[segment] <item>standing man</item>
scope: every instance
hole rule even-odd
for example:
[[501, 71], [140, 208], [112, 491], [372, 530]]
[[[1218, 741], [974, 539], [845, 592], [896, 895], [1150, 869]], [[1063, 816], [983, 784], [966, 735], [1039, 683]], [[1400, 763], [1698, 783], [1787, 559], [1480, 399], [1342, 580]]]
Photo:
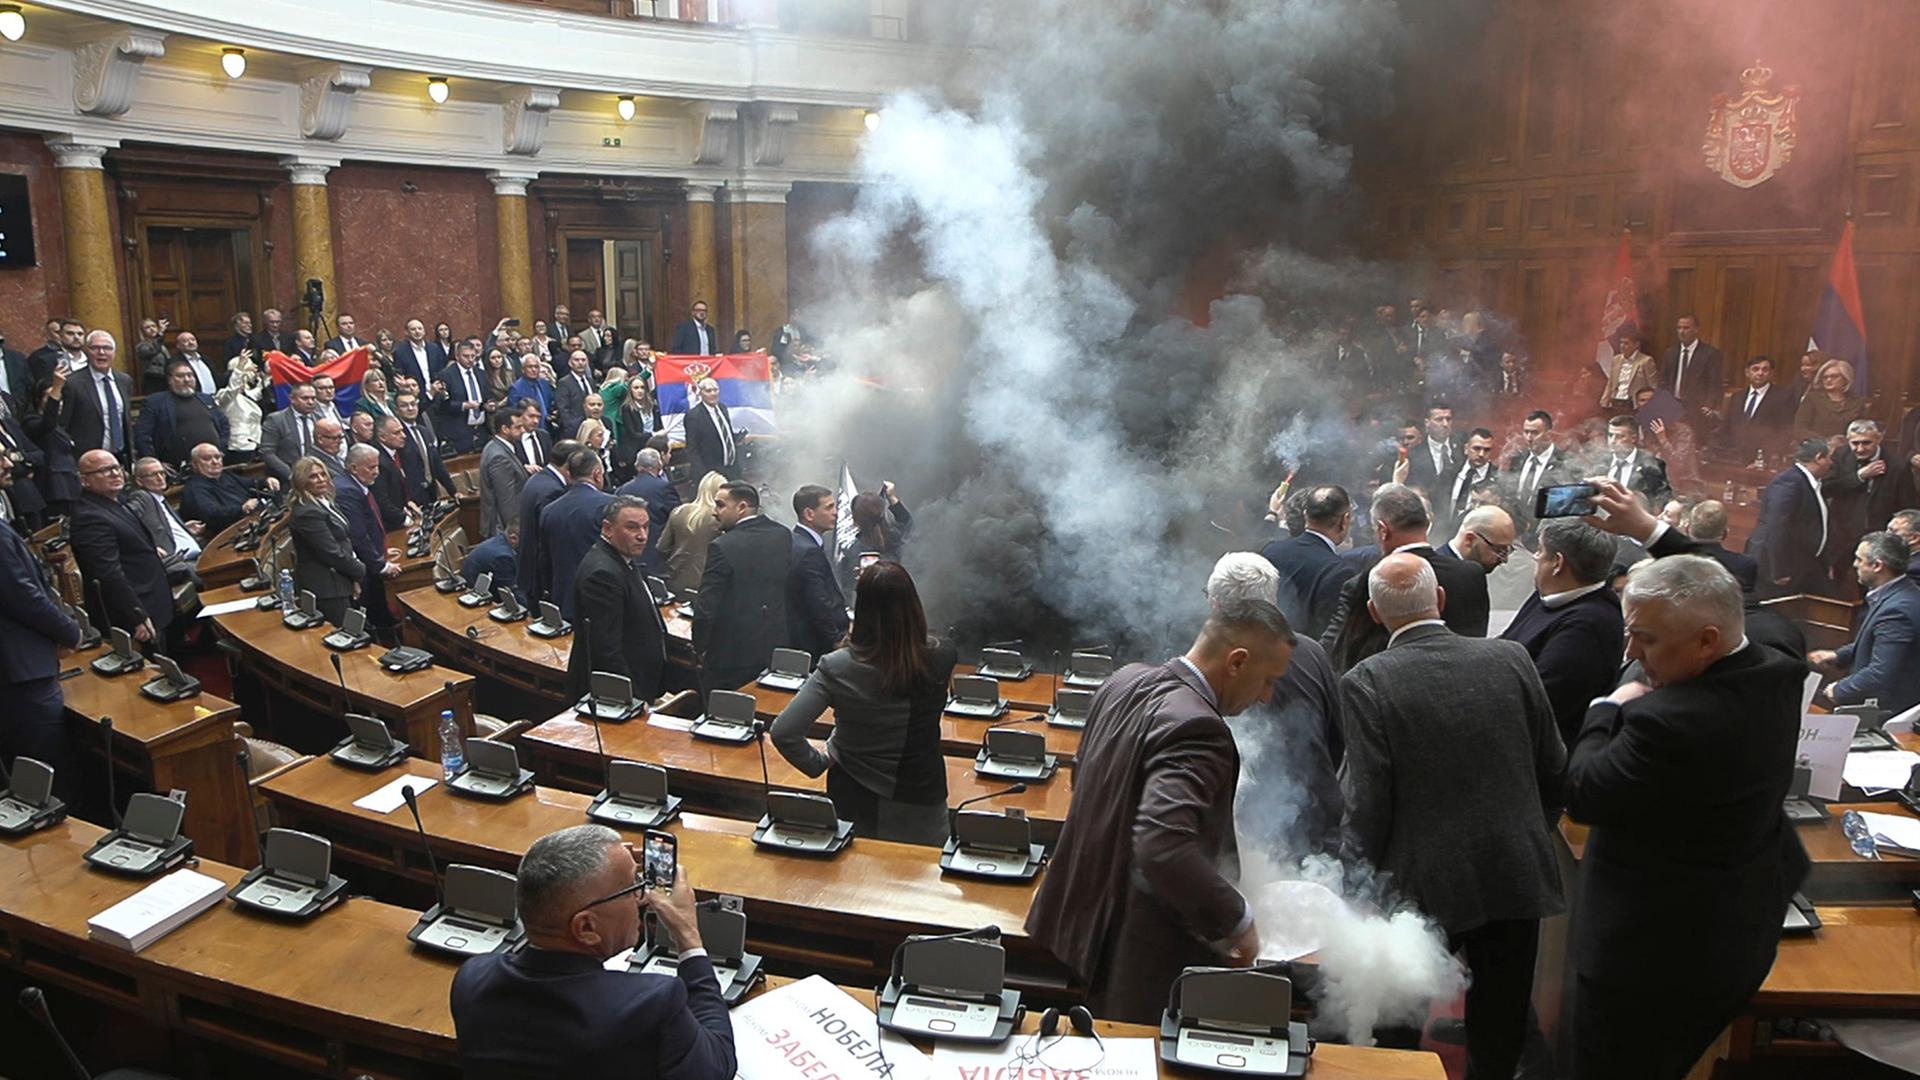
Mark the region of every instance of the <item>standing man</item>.
[[386, 532], [408, 526], [410, 517], [421, 513], [421, 506], [411, 498], [408, 476], [400, 455], [407, 449], [407, 439], [402, 422], [395, 416], [384, 416], [375, 422], [375, 436], [372, 445], [379, 453], [377, 476], [372, 486]]
[[130, 377], [112, 368], [117, 345], [111, 334], [97, 330], [85, 335], [86, 369], [69, 379], [60, 400], [58, 425], [70, 436], [76, 455], [95, 449], [106, 449], [124, 463], [129, 460], [134, 446], [133, 427], [129, 406], [134, 396]]
[[401, 422], [406, 441], [400, 455], [408, 482], [409, 498], [417, 504], [424, 506], [434, 501], [436, 488], [448, 498], [456, 498], [458, 493], [440, 453], [438, 437], [429, 417], [422, 412], [419, 394], [412, 392], [403, 392], [395, 398], [395, 415]]
[[1612, 358], [1599, 400], [1601, 409], [1616, 414], [1633, 412], [1637, 406], [1638, 395], [1641, 390], [1656, 388], [1658, 373], [1655, 361], [1642, 351], [1639, 336], [1627, 331], [1616, 338], [1616, 353]]
[[228, 442], [229, 422], [223, 410], [216, 407], [211, 396], [198, 391], [196, 377], [190, 364], [176, 357], [167, 367], [167, 391], [163, 394], [150, 394], [143, 400], [134, 440], [138, 454], [153, 457], [175, 468], [184, 465], [193, 447], [207, 442], [224, 448]]
[[1897, 715], [1920, 703], [1920, 588], [1907, 575], [1913, 558], [1905, 540], [1891, 532], [1879, 531], [1861, 538], [1856, 545], [1854, 571], [1868, 603], [1856, 640], [1836, 651], [1820, 650], [1808, 654], [1809, 665], [1829, 676], [1852, 672], [1821, 691], [1822, 700], [1831, 705], [1853, 705], [1877, 698], [1880, 706]]
[[1657, 509], [1664, 505], [1673, 493], [1668, 479], [1666, 461], [1640, 448], [1641, 433], [1639, 423], [1632, 415], [1620, 415], [1608, 420], [1607, 435], [1611, 457], [1606, 466], [1605, 475], [1626, 487], [1646, 496], [1651, 506]]
[[667, 571], [666, 563], [657, 552], [658, 537], [669, 515], [682, 501], [677, 490], [665, 475], [666, 465], [660, 451], [649, 447], [639, 451], [635, 458], [636, 476], [618, 489], [618, 494], [642, 499], [649, 509], [649, 529], [646, 547], [640, 557], [640, 567], [645, 574], [665, 578]]
[[518, 414], [504, 405], [491, 413], [492, 436], [481, 451], [479, 467], [480, 505], [479, 529], [483, 538], [499, 534], [509, 521], [519, 522], [519, 498], [529, 476], [515, 453], [514, 442], [519, 426]]
[[342, 416], [335, 401], [336, 383], [331, 375], [319, 374], [312, 378], [311, 383], [315, 392], [315, 414], [317, 418], [326, 418], [336, 420], [344, 424], [348, 423], [348, 419]]
[[788, 644], [808, 652], [816, 663], [825, 654], [837, 648], [846, 637], [850, 623], [846, 602], [824, 549], [825, 538], [835, 535], [838, 511], [836, 495], [821, 485], [805, 485], [797, 490], [792, 500], [798, 522], [792, 533], [792, 560], [787, 585]]
[[[526, 604], [531, 607], [543, 600], [556, 598], [550, 595], [552, 583], [551, 569], [540, 528], [541, 513], [575, 481], [568, 469], [573, 453], [583, 447], [575, 440], [564, 440], [554, 445], [554, 453], [547, 458], [547, 464], [530, 471], [519, 496], [518, 511], [521, 538], [518, 579]], [[531, 422], [528, 412], [521, 412], [521, 425]]]
[[1822, 485], [1831, 470], [1833, 458], [1825, 439], [1804, 440], [1796, 450], [1794, 463], [1775, 476], [1763, 493], [1759, 517], [1747, 551], [1758, 561], [1763, 593], [1773, 596], [1830, 591], [1831, 586], [1822, 557], [1826, 551], [1830, 531], [1827, 506], [1822, 496]]
[[1496, 504], [1472, 508], [1464, 518], [1457, 533], [1450, 541], [1434, 549], [1440, 561], [1459, 560], [1478, 566], [1486, 574], [1490, 575], [1507, 562], [1516, 544], [1517, 530], [1510, 515]]
[[76, 503], [71, 520], [71, 544], [81, 575], [89, 586], [89, 615], [97, 627], [126, 629], [137, 642], [162, 643], [173, 616], [173, 596], [156, 542], [143, 524], [119, 501], [126, 481], [124, 469], [110, 451], [96, 448], [81, 455], [78, 464], [83, 493]]
[[[62, 799], [71, 796], [74, 777], [68, 765], [58, 649], [76, 647], [80, 637], [78, 625], [62, 611], [42, 578], [39, 566], [16, 529], [0, 524], [0, 687], [8, 696], [7, 716], [0, 723], [0, 757], [11, 770], [15, 757], [26, 756], [53, 767]], [[10, 463], [0, 462], [0, 496], [9, 493], [14, 483]]]
[[[27, 356], [29, 374], [33, 383], [37, 385], [48, 380], [56, 369], [64, 365], [67, 371], [76, 372], [86, 366], [86, 354], [84, 350], [85, 326], [71, 315], [48, 320], [49, 334], [47, 343]], [[15, 393], [19, 394], [29, 388], [16, 388]]]
[[394, 625], [394, 618], [388, 605], [384, 582], [400, 573], [400, 550], [387, 546], [381, 511], [373, 492], [380, 468], [380, 452], [370, 446], [360, 443], [345, 451], [345, 480], [337, 480], [335, 504], [346, 521], [348, 536], [354, 555], [365, 568], [359, 599], [371, 627], [385, 631]]
[[691, 463], [690, 481], [695, 486], [709, 472], [718, 471], [730, 480], [738, 480], [740, 476], [739, 444], [746, 433], [734, 427], [728, 408], [720, 400], [718, 383], [711, 378], [704, 378], [696, 385], [700, 401], [689, 409], [684, 419], [683, 432]]
[[551, 463], [556, 451], [552, 435], [546, 430], [544, 414], [537, 402], [531, 399], [523, 399], [517, 407], [520, 415], [520, 432], [516, 450], [523, 466], [532, 474]]
[[1511, 1078], [1526, 1034], [1540, 920], [1565, 907], [1549, 831], [1557, 812], [1565, 753], [1545, 690], [1525, 651], [1511, 642], [1466, 639], [1453, 634], [1440, 619], [1440, 594], [1431, 564], [1410, 553], [1384, 557], [1368, 574], [1369, 610], [1390, 633], [1387, 649], [1356, 664], [1340, 681], [1347, 736], [1343, 776], [1348, 832], [1358, 853], [1391, 878], [1397, 891], [1447, 931], [1449, 951], [1463, 953], [1470, 976], [1465, 1012], [1468, 1076]]
[[[1376, 491], [1371, 510], [1381, 555], [1410, 552], [1432, 563], [1441, 591], [1443, 619], [1452, 631], [1466, 637], [1485, 638], [1491, 616], [1485, 569], [1478, 563], [1439, 555], [1428, 540], [1429, 517], [1420, 493], [1405, 485], [1389, 484]], [[1320, 641], [1337, 669], [1344, 672], [1359, 661], [1385, 648], [1390, 633], [1368, 614], [1366, 574], [1357, 573], [1343, 584], [1335, 613]], [[1377, 557], [1357, 568], [1370, 570]]]
[[1773, 362], [1764, 355], [1752, 357], [1745, 369], [1746, 385], [1728, 394], [1722, 408], [1725, 421], [1721, 431], [1721, 442], [1732, 449], [1743, 459], [1751, 459], [1756, 452], [1777, 453], [1786, 441], [1798, 404], [1790, 390], [1773, 386]]
[[466, 453], [478, 446], [486, 431], [487, 390], [485, 372], [478, 366], [478, 349], [469, 341], [462, 341], [455, 346], [453, 362], [436, 372], [434, 383], [421, 383], [429, 400], [437, 401], [441, 414], [440, 433], [456, 453]]
[[395, 346], [393, 357], [394, 375], [408, 374], [416, 380], [423, 393], [427, 393], [436, 379], [443, 377], [433, 360], [425, 326], [421, 320], [409, 319], [404, 326], [405, 338]]
[[212, 397], [222, 389], [222, 382], [215, 377], [207, 361], [199, 354], [197, 336], [191, 332], [183, 330], [176, 335], [174, 358], [175, 362], [186, 362], [194, 371], [196, 392]]
[[539, 512], [541, 543], [547, 565], [544, 575], [543, 598], [558, 604], [564, 618], [573, 620], [575, 599], [574, 580], [583, 559], [603, 532], [603, 509], [614, 497], [604, 492], [604, 467], [594, 450], [583, 447], [572, 452], [567, 461], [570, 486]]
[[1437, 504], [1444, 507], [1438, 532], [1441, 536], [1454, 532], [1470, 507], [1473, 489], [1479, 483], [1498, 480], [1498, 466], [1493, 460], [1494, 447], [1492, 430], [1482, 427], [1471, 430], [1464, 446], [1464, 458], [1449, 482], [1442, 485], [1445, 490], [1431, 494]]
[[1846, 445], [1834, 455], [1832, 467], [1821, 494], [1828, 500], [1832, 534], [1829, 550], [1834, 553], [1834, 578], [1843, 580], [1853, 570], [1847, 561], [1859, 536], [1885, 528], [1890, 516], [1900, 508], [1896, 463], [1904, 471], [1907, 462], [1894, 462], [1879, 421], [1863, 419], [1850, 422], [1845, 433]]
[[1531, 538], [1540, 525], [1532, 516], [1537, 489], [1562, 482], [1564, 462], [1558, 454], [1553, 435], [1554, 420], [1551, 413], [1544, 410], [1534, 410], [1526, 415], [1521, 426], [1523, 450], [1509, 458], [1506, 464], [1506, 474], [1514, 478], [1511, 494], [1511, 504], [1525, 525], [1526, 535]]
[[1725, 377], [1721, 350], [1700, 340], [1698, 318], [1691, 314], [1683, 314], [1676, 321], [1676, 343], [1664, 353], [1660, 363], [1659, 386], [1670, 392], [1687, 407], [1690, 421], [1698, 428], [1704, 420], [1714, 417], [1722, 403]]
[[1273, 540], [1260, 553], [1274, 566], [1279, 576], [1278, 606], [1297, 633], [1316, 639], [1324, 632], [1337, 606], [1341, 587], [1358, 569], [1340, 556], [1339, 545], [1347, 539], [1352, 523], [1352, 502], [1346, 490], [1336, 485], [1326, 485], [1310, 490], [1305, 501], [1306, 528], [1299, 536]]
[[1624, 644], [1624, 622], [1617, 597], [1604, 587], [1615, 556], [1616, 542], [1612, 536], [1576, 520], [1554, 519], [1543, 524], [1533, 562], [1534, 593], [1523, 604], [1500, 638], [1520, 644], [1531, 657], [1550, 704], [1561, 740], [1569, 744], [1576, 738], [1590, 702], [1610, 691], [1617, 681]]
[[652, 702], [665, 690], [665, 630], [655, 599], [636, 563], [649, 538], [648, 511], [643, 501], [627, 496], [615, 496], [602, 506], [599, 537], [579, 562], [568, 597], [576, 633], [567, 673], [569, 698], [586, 695], [592, 671], [605, 671], [629, 677], [635, 697]]
[[[1682, 1077], [1758, 989], [1772, 966], [1787, 904], [1811, 865], [1781, 807], [1792, 775], [1806, 665], [1781, 651], [1747, 640], [1740, 587], [1721, 565], [1704, 557], [1677, 554], [1635, 568], [1623, 592], [1628, 657], [1641, 663], [1646, 680], [1626, 683], [1590, 707], [1568, 767], [1568, 814], [1590, 826], [1569, 942], [1569, 958], [1575, 974], [1573, 1080], [1626, 1077], [1672, 1080]], [[1674, 822], [1685, 822], [1683, 841], [1674, 833]]]
[[[1035, 894], [1027, 920], [1028, 935], [1062, 961], [1088, 989], [1088, 1006], [1100, 1017], [1145, 1023], [1162, 1014], [1172, 981], [1188, 966], [1225, 963], [1246, 967], [1259, 955], [1259, 936], [1251, 906], [1234, 885], [1236, 854], [1233, 811], [1240, 759], [1226, 719], [1270, 699], [1292, 656], [1292, 631], [1277, 607], [1265, 599], [1221, 595], [1187, 653], [1162, 664], [1131, 664], [1118, 671], [1095, 693], [1074, 775], [1073, 800], [1047, 872]], [[1279, 581], [1268, 564], [1246, 552], [1223, 557], [1252, 567], [1265, 578], [1261, 596], [1273, 596]]]
[[288, 408], [274, 413], [262, 421], [259, 449], [262, 463], [269, 475], [283, 485], [290, 481], [292, 462], [311, 453], [315, 445], [314, 424], [319, 418], [316, 414], [317, 397], [313, 385], [309, 382], [295, 384], [288, 391]]
[[342, 312], [335, 319], [337, 334], [325, 342], [324, 348], [343, 356], [364, 343], [356, 335], [357, 326], [354, 315]]
[[717, 332], [707, 321], [708, 306], [705, 300], [696, 300], [691, 309], [691, 318], [679, 324], [674, 331], [670, 353], [677, 355], [714, 355], [719, 353], [719, 340]]
[[758, 491], [750, 484], [730, 483], [723, 486], [715, 499], [715, 513], [723, 533], [712, 541], [695, 602], [692, 622], [693, 650], [702, 660], [700, 680], [702, 696], [714, 689], [737, 689], [766, 670], [773, 648], [788, 647], [787, 584], [791, 568], [793, 541], [791, 531], [761, 515]]
[[1432, 404], [1427, 408], [1423, 440], [1407, 452], [1408, 472], [1404, 482], [1425, 492], [1437, 501], [1445, 499], [1445, 478], [1452, 478], [1463, 455], [1463, 447], [1454, 439], [1452, 429], [1453, 409], [1447, 404]]
[[554, 392], [554, 408], [557, 413], [560, 433], [566, 437], [577, 437], [580, 426], [587, 416], [586, 403], [589, 397], [598, 397], [598, 392], [593, 380], [589, 351], [582, 350], [570, 354], [567, 359], [568, 372], [560, 380]]
[[294, 337], [282, 331], [283, 314], [278, 309], [268, 308], [261, 312], [261, 328], [252, 335], [250, 346], [264, 365], [268, 352], [277, 352], [291, 356], [294, 351]]

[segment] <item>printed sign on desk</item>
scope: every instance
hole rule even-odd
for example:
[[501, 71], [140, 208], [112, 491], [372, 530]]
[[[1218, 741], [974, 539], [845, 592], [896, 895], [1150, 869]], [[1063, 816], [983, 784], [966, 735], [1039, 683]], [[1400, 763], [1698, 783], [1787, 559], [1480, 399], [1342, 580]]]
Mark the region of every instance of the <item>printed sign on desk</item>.
[[739, 1080], [929, 1080], [929, 1058], [901, 1037], [885, 1032], [883, 1047], [875, 1044], [883, 1037], [873, 1012], [826, 979], [816, 975], [754, 997], [731, 1012]]
[[1851, 715], [1804, 714], [1796, 752], [1796, 766], [1810, 768], [1812, 772], [1808, 795], [1831, 801], [1840, 798], [1845, 763], [1859, 718]]

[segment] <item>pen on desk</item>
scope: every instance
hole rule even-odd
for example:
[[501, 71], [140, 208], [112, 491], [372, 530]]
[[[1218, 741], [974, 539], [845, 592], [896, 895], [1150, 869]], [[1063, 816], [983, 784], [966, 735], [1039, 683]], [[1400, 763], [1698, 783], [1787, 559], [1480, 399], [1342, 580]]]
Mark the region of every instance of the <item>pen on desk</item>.
[[71, 678], [80, 675], [83, 670], [79, 667], [72, 667], [61, 671], [58, 676], [59, 681], [63, 681]]

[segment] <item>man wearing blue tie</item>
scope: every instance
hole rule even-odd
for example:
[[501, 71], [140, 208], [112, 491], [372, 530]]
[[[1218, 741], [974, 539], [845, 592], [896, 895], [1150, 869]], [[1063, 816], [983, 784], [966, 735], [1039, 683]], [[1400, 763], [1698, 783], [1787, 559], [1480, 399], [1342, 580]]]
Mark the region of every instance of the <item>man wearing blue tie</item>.
[[60, 405], [58, 425], [71, 437], [75, 456], [94, 449], [105, 449], [125, 463], [134, 441], [128, 406], [134, 389], [128, 375], [112, 369], [117, 345], [111, 334], [97, 329], [86, 336], [85, 347], [88, 363], [84, 373], [75, 373], [62, 388], [56, 383]]
[[478, 349], [470, 342], [462, 342], [455, 348], [455, 360], [437, 374], [436, 383], [445, 387], [444, 395], [439, 404], [443, 420], [436, 428], [442, 437], [460, 453], [470, 452], [482, 442], [486, 432], [486, 387], [484, 374], [477, 363]]

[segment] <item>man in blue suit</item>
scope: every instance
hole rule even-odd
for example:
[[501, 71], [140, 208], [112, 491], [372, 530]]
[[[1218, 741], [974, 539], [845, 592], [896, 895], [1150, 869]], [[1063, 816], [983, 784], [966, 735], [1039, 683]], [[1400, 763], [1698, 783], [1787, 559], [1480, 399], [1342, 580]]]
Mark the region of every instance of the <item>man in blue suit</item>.
[[647, 503], [649, 515], [649, 532], [646, 546], [638, 562], [643, 572], [654, 576], [665, 577], [666, 569], [664, 559], [658, 554], [657, 540], [670, 514], [682, 501], [678, 491], [665, 475], [666, 464], [660, 452], [650, 447], [640, 450], [635, 461], [637, 475], [618, 489], [618, 494], [640, 498]]
[[367, 569], [359, 604], [366, 611], [369, 625], [383, 630], [395, 623], [386, 601], [384, 580], [398, 574], [400, 551], [388, 547], [380, 510], [372, 490], [380, 471], [380, 452], [368, 444], [357, 444], [346, 451], [346, 480], [337, 482], [336, 505], [347, 522], [349, 538], [355, 555]]
[[1808, 439], [1797, 448], [1794, 463], [1775, 476], [1763, 494], [1759, 518], [1746, 551], [1758, 561], [1763, 596], [1780, 596], [1801, 593], [1828, 593], [1832, 591], [1823, 560], [1831, 531], [1821, 487], [1832, 466], [1832, 455], [1824, 439]]
[[1825, 688], [1822, 696], [1834, 705], [1853, 705], [1876, 697], [1880, 706], [1897, 714], [1920, 703], [1920, 588], [1906, 575], [1913, 556], [1903, 538], [1882, 530], [1863, 537], [1855, 548], [1854, 571], [1868, 601], [1857, 640], [1835, 651], [1817, 650], [1808, 655], [1809, 664], [1826, 673], [1852, 672]]
[[[638, 852], [609, 827], [583, 823], [537, 839], [517, 866], [515, 906], [527, 930], [527, 947], [517, 952], [471, 958], [457, 972], [449, 995], [463, 1073], [470, 1080], [503, 1080], [526, 1077], [566, 1077], [573, 1080], [731, 1080], [737, 1068], [732, 1029], [715, 972], [699, 933], [694, 893], [682, 869], [671, 884], [644, 887], [639, 880]], [[605, 970], [605, 961], [639, 943], [643, 914], [652, 911], [680, 949], [675, 976]]]
[[[551, 430], [557, 421], [553, 406], [554, 400], [554, 386], [545, 376], [544, 364], [537, 355], [529, 355], [522, 358], [521, 367], [522, 374], [510, 387], [508, 395], [508, 407], [519, 408], [529, 401], [537, 404], [544, 426]], [[563, 433], [570, 436], [574, 433]]]
[[469, 550], [462, 564], [461, 573], [465, 581], [470, 584], [476, 582], [481, 575], [491, 574], [494, 588], [517, 588], [517, 550], [520, 526], [516, 519], [507, 523], [505, 531], [489, 537]]
[[571, 484], [539, 513], [542, 550], [548, 563], [543, 597], [559, 605], [564, 618], [573, 619], [574, 597], [573, 582], [582, 560], [600, 536], [604, 507], [614, 497], [604, 492], [604, 467], [595, 451], [584, 447], [572, 452], [566, 462]]
[[1341, 557], [1337, 547], [1347, 538], [1352, 522], [1352, 501], [1344, 488], [1328, 484], [1310, 491], [1305, 502], [1306, 528], [1299, 536], [1277, 539], [1267, 544], [1261, 554], [1274, 565], [1280, 576], [1278, 606], [1292, 627], [1302, 634], [1317, 640], [1333, 617], [1342, 585], [1360, 569]]
[[[63, 799], [72, 791], [73, 771], [66, 767], [66, 745], [58, 647], [74, 647], [79, 641], [79, 626], [60, 609], [41, 577], [39, 568], [17, 530], [0, 523], [0, 687], [10, 704], [6, 717], [0, 721], [0, 756], [10, 765], [15, 757], [24, 755], [53, 767]], [[0, 493], [9, 492], [13, 484], [11, 462], [0, 457]]]
[[565, 469], [574, 452], [584, 448], [575, 440], [562, 440], [554, 445], [554, 451], [547, 463], [529, 476], [519, 494], [518, 515], [520, 527], [518, 578], [520, 591], [526, 605], [533, 608], [542, 600], [551, 598], [550, 570], [540, 529], [540, 516], [549, 504], [562, 495], [573, 480]]
[[800, 524], [794, 528], [787, 584], [786, 618], [790, 645], [808, 652], [816, 662], [825, 654], [837, 648], [846, 635], [850, 624], [844, 595], [835, 579], [824, 545], [836, 535], [838, 502], [832, 491], [820, 485], [804, 485], [796, 491], [792, 502]]

